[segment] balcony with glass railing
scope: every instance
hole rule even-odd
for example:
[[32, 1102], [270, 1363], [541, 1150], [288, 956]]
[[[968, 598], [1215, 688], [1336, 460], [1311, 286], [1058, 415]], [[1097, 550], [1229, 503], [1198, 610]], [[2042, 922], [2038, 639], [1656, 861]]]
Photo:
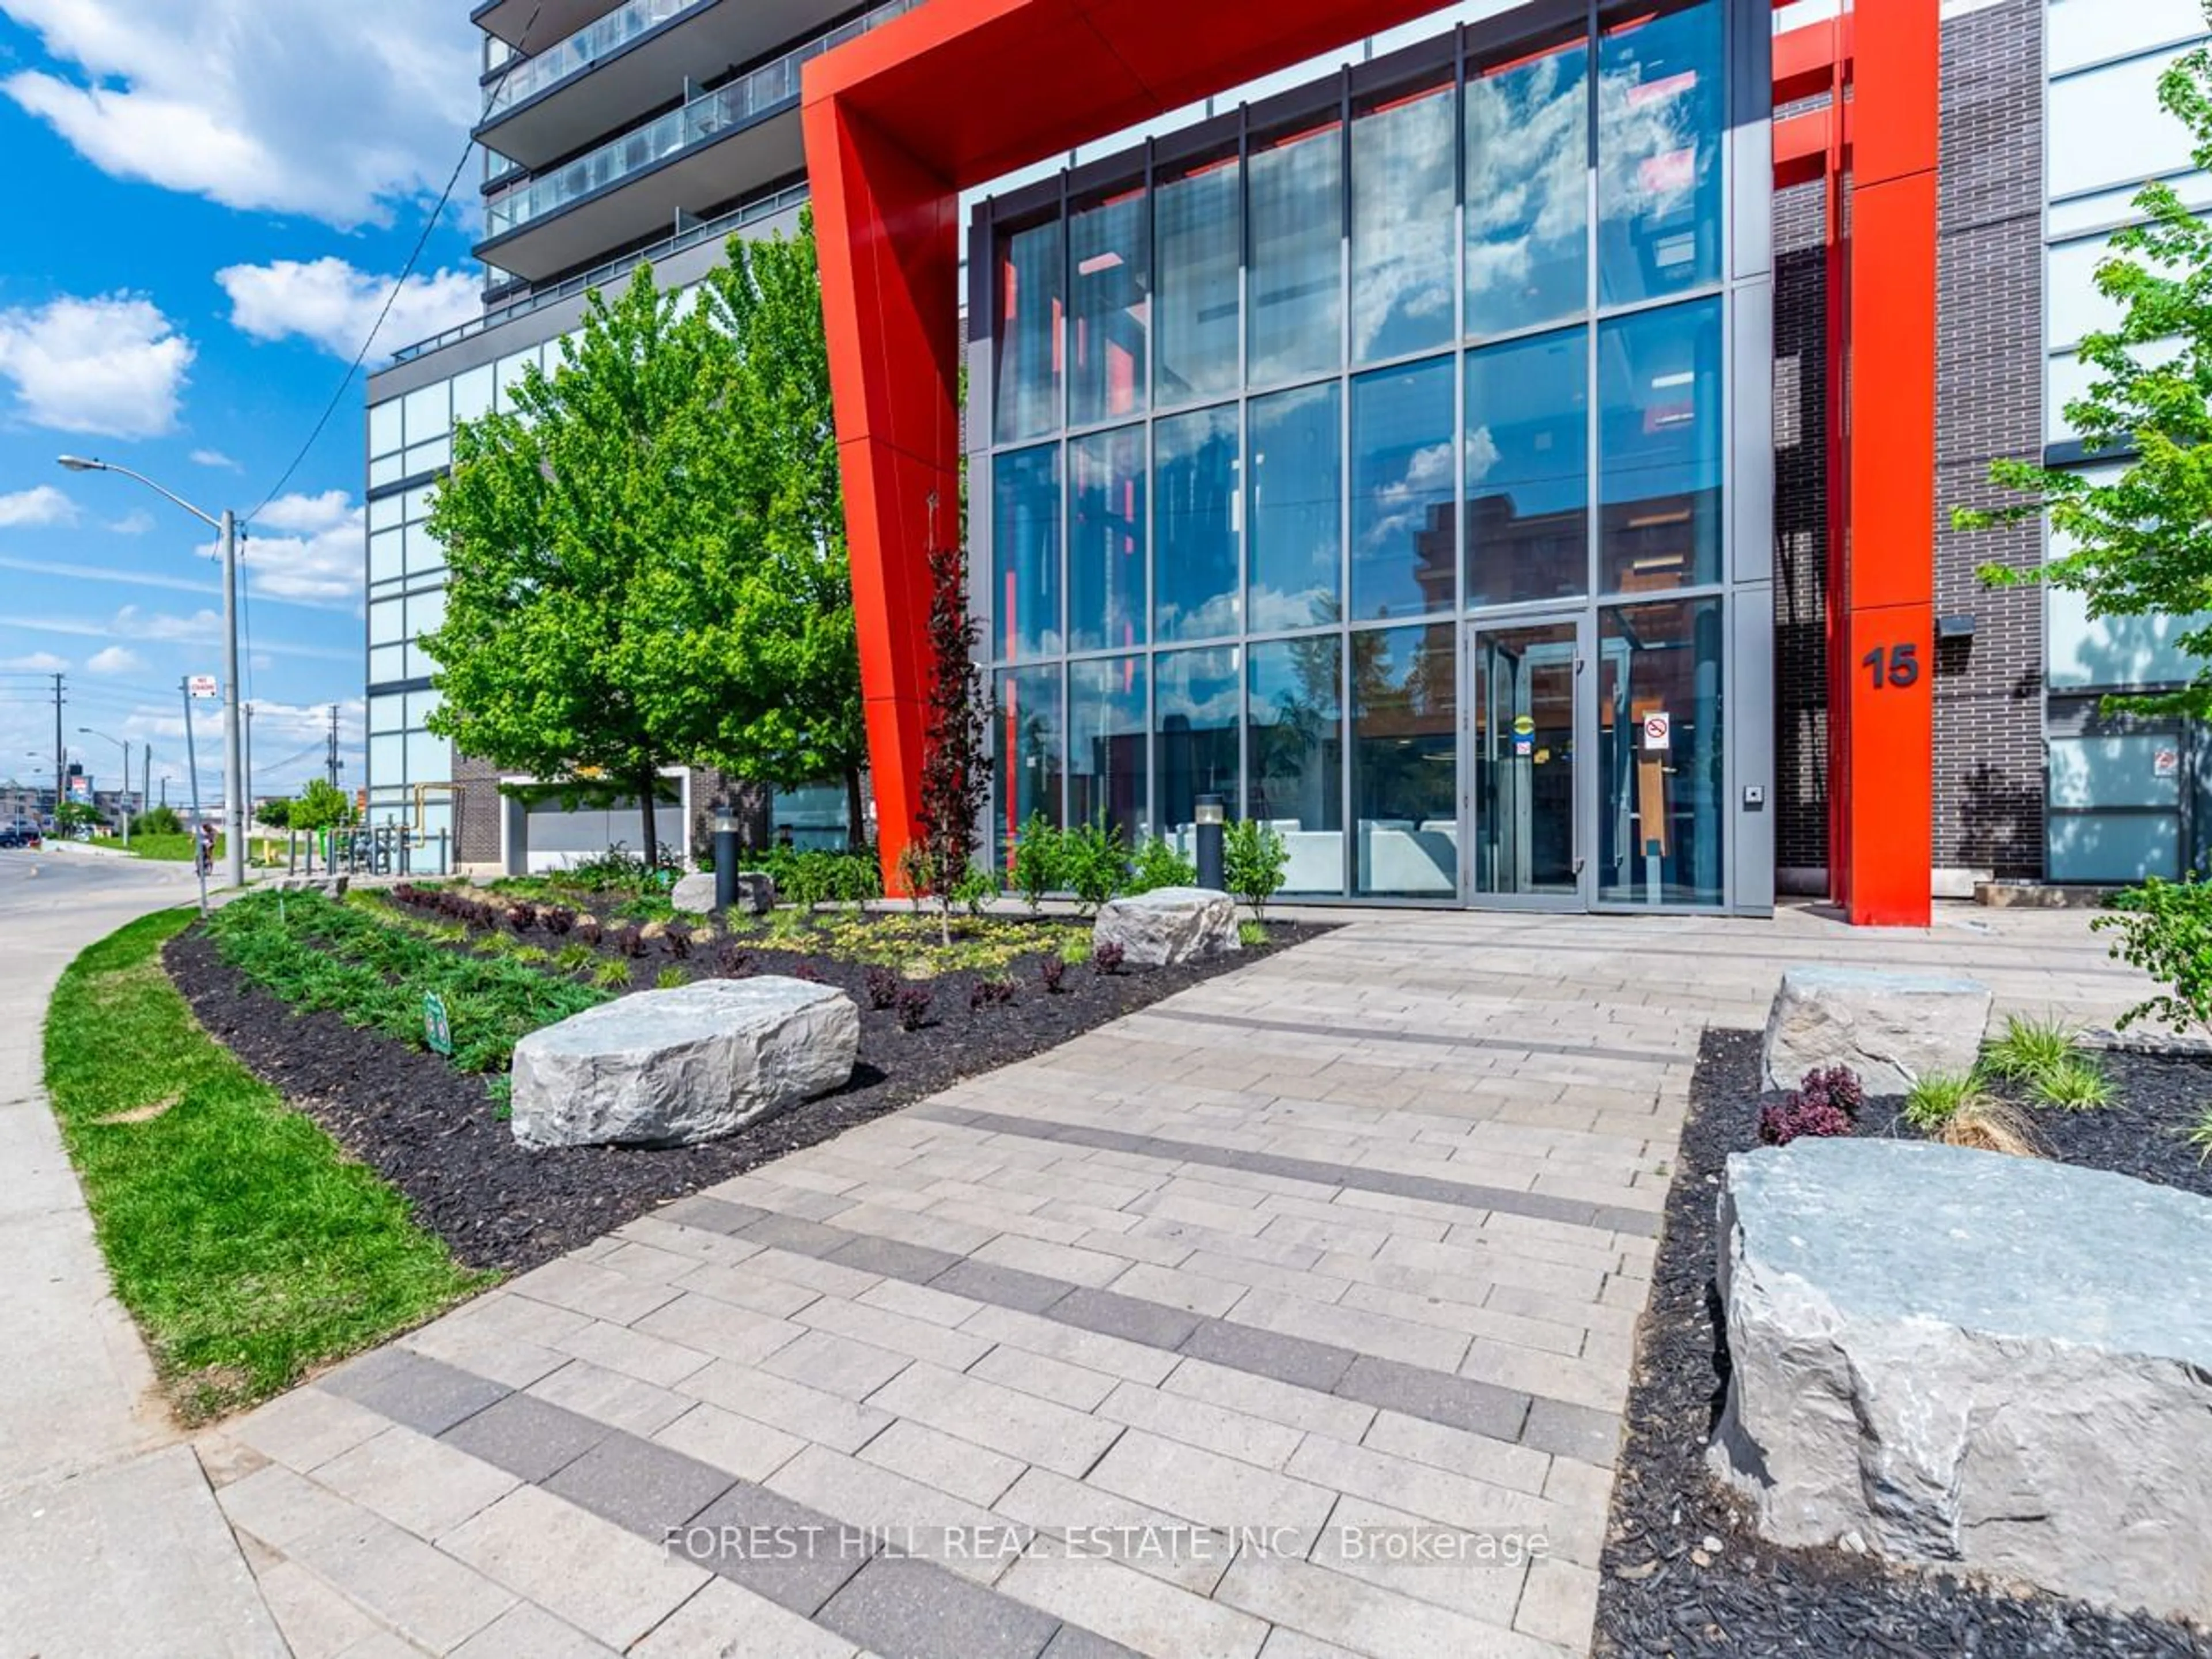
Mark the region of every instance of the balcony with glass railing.
[[[500, 236], [675, 155], [797, 102], [805, 62], [910, 11], [923, 0], [888, 0], [864, 14], [629, 132], [487, 200], [488, 234]], [[516, 70], [501, 108], [520, 113], [524, 95], [511, 91], [520, 82], [542, 92], [670, 20], [688, 13], [714, 15], [722, 0], [635, 0]], [[548, 136], [517, 131], [520, 121], [503, 125], [495, 115], [478, 130], [489, 146], [528, 162], [533, 156], [520, 153], [536, 146], [557, 154]], [[556, 59], [541, 76], [534, 66]]]
[[547, 49], [515, 64], [493, 89], [486, 111], [487, 121], [573, 75], [587, 69], [624, 46], [682, 14], [714, 3], [715, 0], [632, 0]]

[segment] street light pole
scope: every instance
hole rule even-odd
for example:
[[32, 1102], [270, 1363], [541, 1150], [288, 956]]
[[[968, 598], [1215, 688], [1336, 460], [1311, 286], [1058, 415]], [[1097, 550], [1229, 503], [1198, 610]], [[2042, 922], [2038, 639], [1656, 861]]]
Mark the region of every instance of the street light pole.
[[122, 752], [124, 770], [121, 804], [123, 845], [127, 848], [131, 843], [131, 805], [130, 770], [131, 763], [130, 745], [127, 741], [112, 738], [84, 726], [77, 728], [81, 735], [89, 735], [116, 744]]
[[[219, 517], [206, 513], [144, 475], [115, 464], [66, 454], [58, 459], [64, 468], [75, 471], [113, 471], [146, 486], [218, 532], [222, 549], [225, 649], [222, 690], [224, 720], [224, 777], [226, 849], [225, 879], [234, 888], [245, 882], [245, 830], [239, 688], [239, 639], [237, 592], [237, 524], [234, 514], [227, 508]], [[187, 734], [190, 731], [189, 698], [187, 702]]]

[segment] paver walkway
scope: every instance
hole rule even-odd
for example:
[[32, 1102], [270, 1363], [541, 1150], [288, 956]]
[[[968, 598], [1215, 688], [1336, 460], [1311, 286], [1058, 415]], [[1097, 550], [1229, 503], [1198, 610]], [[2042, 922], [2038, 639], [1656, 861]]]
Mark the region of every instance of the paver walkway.
[[2079, 915], [1953, 911], [1928, 933], [1854, 933], [1800, 910], [1768, 922], [1369, 914], [1338, 933], [636, 1221], [204, 1439], [203, 1460], [297, 1654], [918, 1656], [1329, 1655], [1556, 1656], [1585, 1651], [1631, 1347], [1700, 1031], [1758, 1024], [1783, 966], [1804, 959], [1940, 967], [1984, 977], [2008, 1007], [2109, 1019], [2142, 986], [2105, 960]]

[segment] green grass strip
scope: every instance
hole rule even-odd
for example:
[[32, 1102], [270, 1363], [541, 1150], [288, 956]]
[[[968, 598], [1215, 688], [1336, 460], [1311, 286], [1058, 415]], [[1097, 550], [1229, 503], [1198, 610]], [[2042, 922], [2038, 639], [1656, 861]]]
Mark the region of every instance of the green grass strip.
[[121, 1300], [140, 1322], [170, 1396], [186, 1421], [200, 1421], [281, 1392], [316, 1365], [374, 1345], [489, 1281], [455, 1263], [441, 1242], [413, 1224], [407, 1202], [202, 1031], [159, 962], [161, 945], [190, 923], [190, 912], [172, 910], [133, 923], [85, 951], [61, 979], [44, 1032], [46, 1085]]
[[428, 938], [362, 908], [333, 902], [317, 894], [262, 891], [240, 898], [215, 914], [209, 929], [223, 958], [269, 993], [304, 1009], [336, 1011], [349, 1021], [420, 1048], [426, 1047], [422, 1008], [425, 994], [435, 990], [446, 1005], [454, 1048], [451, 1064], [462, 1072], [503, 1072], [520, 1036], [604, 1002], [606, 993], [512, 960], [480, 957]]

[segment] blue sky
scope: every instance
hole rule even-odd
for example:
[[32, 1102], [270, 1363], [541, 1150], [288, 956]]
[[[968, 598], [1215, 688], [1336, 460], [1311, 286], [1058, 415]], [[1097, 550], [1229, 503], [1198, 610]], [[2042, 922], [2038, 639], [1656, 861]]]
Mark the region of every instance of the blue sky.
[[[66, 673], [65, 738], [104, 788], [117, 777], [120, 738], [132, 744], [134, 776], [146, 741], [175, 801], [187, 791], [179, 676], [220, 671], [220, 595], [211, 537], [192, 519], [127, 477], [61, 471], [63, 452], [134, 467], [208, 511], [251, 512], [269, 496], [343, 376], [458, 160], [475, 105], [478, 46], [460, 0], [0, 0], [0, 155], [8, 157], [12, 198], [0, 241], [0, 778], [52, 776], [51, 672]], [[347, 787], [362, 782], [362, 386], [357, 377], [310, 454], [247, 531], [248, 696], [253, 703], [256, 793], [292, 789], [320, 768], [330, 704], [340, 705]], [[472, 160], [368, 361], [472, 314], [479, 275], [468, 259], [477, 171]], [[219, 732], [209, 704], [198, 734], [204, 790], [219, 783]]]

